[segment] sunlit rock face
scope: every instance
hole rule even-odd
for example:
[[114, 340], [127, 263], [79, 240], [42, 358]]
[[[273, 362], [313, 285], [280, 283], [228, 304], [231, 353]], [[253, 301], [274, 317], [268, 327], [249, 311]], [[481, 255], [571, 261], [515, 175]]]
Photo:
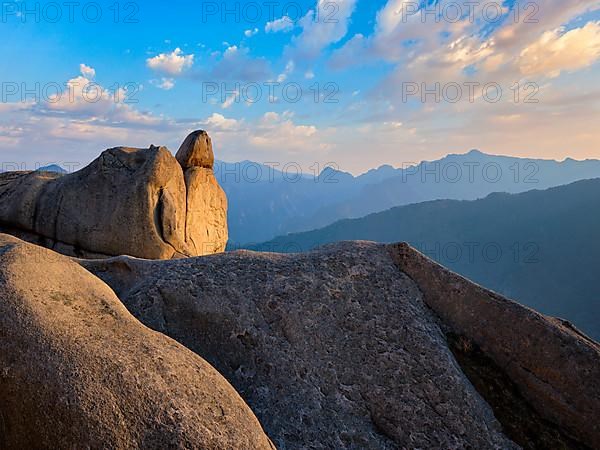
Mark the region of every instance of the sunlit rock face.
[[227, 200], [213, 173], [214, 158], [210, 138], [205, 131], [196, 131], [186, 138], [175, 158], [166, 147], [151, 146], [146, 149], [119, 147], [106, 150], [88, 166], [79, 171], [66, 175], [41, 171], [31, 172], [13, 172], [0, 174], [0, 223], [2, 230], [69, 255], [97, 258], [124, 254], [147, 259], [164, 259], [211, 254], [224, 251], [227, 241]]
[[224, 251], [228, 239], [227, 220], [227, 198], [217, 181], [213, 172], [214, 158], [211, 139], [205, 131], [200, 130], [192, 133], [187, 137], [176, 154], [176, 158], [183, 170], [186, 189], [186, 217], [185, 240], [195, 255], [204, 255]]
[[148, 329], [132, 316], [108, 286], [69, 258], [0, 233], [0, 405], [0, 449], [135, 449], [274, 450], [272, 445], [254, 414], [230, 384], [204, 359], [166, 336]]

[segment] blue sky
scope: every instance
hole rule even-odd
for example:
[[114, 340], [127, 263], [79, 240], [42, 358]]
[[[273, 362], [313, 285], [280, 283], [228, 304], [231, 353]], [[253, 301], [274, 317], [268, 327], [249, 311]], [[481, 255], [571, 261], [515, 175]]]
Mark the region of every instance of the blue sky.
[[[49, 162], [75, 162], [84, 165], [105, 148], [118, 145], [167, 145], [173, 152], [191, 129], [206, 128], [212, 136], [218, 158], [230, 161], [296, 162], [308, 172], [313, 164], [335, 163], [339, 168], [359, 173], [385, 163], [396, 166], [477, 148], [491, 153], [560, 159], [598, 157], [600, 25], [599, 1], [482, 2], [470, 11], [468, 2], [388, 0], [289, 1], [285, 2], [113, 2], [82, 3], [71, 10], [63, 2], [2, 2], [0, 50], [5, 62], [0, 66], [3, 99], [0, 105], [0, 150], [5, 165], [32, 166]], [[64, 87], [60, 95], [54, 86]]]

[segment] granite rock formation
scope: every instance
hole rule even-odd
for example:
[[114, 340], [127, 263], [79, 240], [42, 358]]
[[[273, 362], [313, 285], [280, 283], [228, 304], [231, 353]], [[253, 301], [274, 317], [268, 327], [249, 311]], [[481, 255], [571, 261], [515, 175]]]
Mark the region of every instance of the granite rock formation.
[[186, 188], [186, 214], [185, 240], [195, 251], [196, 255], [205, 255], [224, 251], [227, 241], [227, 198], [217, 181], [213, 172], [214, 157], [211, 139], [205, 131], [200, 130], [189, 135], [183, 143], [177, 153], [176, 158], [183, 169]]
[[470, 282], [440, 266], [404, 244], [386, 245], [362, 242], [337, 243], [306, 254], [267, 254], [244, 251], [168, 261], [151, 261], [124, 256], [100, 260], [74, 260], [6, 235], [0, 235], [0, 448], [229, 448], [332, 449], [470, 449], [599, 449], [600, 381], [600, 346], [564, 321], [546, 317]]
[[0, 235], [0, 449], [63, 449], [86, 448], [127, 449], [274, 449], [255, 416], [227, 381], [203, 359], [166, 336], [148, 329], [131, 316], [108, 286], [66, 257], [6, 235]]
[[0, 174], [0, 229], [9, 233], [68, 255], [90, 258], [99, 258], [124, 254], [149, 259], [164, 259], [211, 254], [224, 251], [227, 240], [226, 196], [215, 179], [212, 167], [214, 158], [208, 135], [203, 131], [197, 131], [188, 136], [180, 148], [177, 159], [164, 147], [151, 147], [147, 149], [120, 147], [108, 149], [89, 165], [81, 170], [65, 175], [47, 172], [17, 172]]
[[598, 448], [600, 433], [596, 419], [600, 414], [600, 348], [598, 344], [554, 319], [547, 318], [484, 289], [440, 267], [406, 245], [382, 245], [362, 242], [333, 244], [307, 254], [266, 254], [243, 251], [177, 261], [144, 261], [125, 257], [80, 263], [108, 283], [132, 313], [150, 328], [167, 334], [206, 359], [226, 377], [250, 405], [274, 443], [281, 449], [326, 448], [394, 449], [399, 448], [455, 449], [560, 448], [587, 449]]

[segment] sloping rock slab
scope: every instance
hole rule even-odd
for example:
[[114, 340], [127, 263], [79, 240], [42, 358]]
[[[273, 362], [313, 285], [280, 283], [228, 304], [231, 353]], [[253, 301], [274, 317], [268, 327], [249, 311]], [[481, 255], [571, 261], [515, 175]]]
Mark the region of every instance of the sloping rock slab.
[[543, 417], [569, 433], [590, 448], [600, 448], [600, 345], [576, 329], [568, 322], [544, 316], [530, 309], [483, 288], [436, 263], [406, 244], [396, 244], [388, 247], [392, 257], [400, 269], [415, 281], [423, 293], [424, 300], [449, 328], [452, 332], [466, 337], [472, 341], [496, 364], [503, 369], [530, 404]]
[[517, 446], [504, 436], [491, 411], [462, 372], [449, 349], [437, 319], [424, 303], [417, 285], [397, 269], [385, 246], [368, 243], [345, 243], [327, 247], [309, 254], [285, 255], [239, 252], [175, 261], [146, 261], [123, 257], [101, 261], [81, 261], [83, 265], [111, 285], [129, 310], [145, 324], [172, 337], [209, 361], [235, 386], [257, 415], [276, 445], [282, 449], [394, 449], [398, 448], [445, 449], [509, 449]]
[[272, 449], [271, 445], [255, 416], [227, 381], [204, 360], [171, 339], [148, 329], [131, 316], [108, 286], [66, 257], [5, 235], [0, 235], [0, 449], [73, 449], [77, 448], [108, 449]]

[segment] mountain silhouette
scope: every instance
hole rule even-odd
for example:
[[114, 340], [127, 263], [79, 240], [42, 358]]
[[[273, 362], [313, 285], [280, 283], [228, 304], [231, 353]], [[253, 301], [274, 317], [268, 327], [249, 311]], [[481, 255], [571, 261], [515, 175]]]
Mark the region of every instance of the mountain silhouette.
[[383, 166], [356, 177], [331, 167], [314, 174], [298, 174], [299, 167], [295, 164], [274, 168], [248, 161], [234, 164], [217, 162], [215, 166], [216, 177], [229, 198], [229, 223], [230, 249], [242, 244], [263, 242], [276, 236], [324, 227], [340, 219], [361, 217], [398, 206], [439, 199], [475, 200], [496, 192], [516, 193], [562, 185], [585, 179], [600, 177], [600, 160], [577, 161], [570, 159], [560, 162], [552, 160], [529, 159], [490, 155], [474, 150], [464, 154], [452, 154], [435, 161], [416, 163], [408, 162], [396, 169], [390, 166]]

